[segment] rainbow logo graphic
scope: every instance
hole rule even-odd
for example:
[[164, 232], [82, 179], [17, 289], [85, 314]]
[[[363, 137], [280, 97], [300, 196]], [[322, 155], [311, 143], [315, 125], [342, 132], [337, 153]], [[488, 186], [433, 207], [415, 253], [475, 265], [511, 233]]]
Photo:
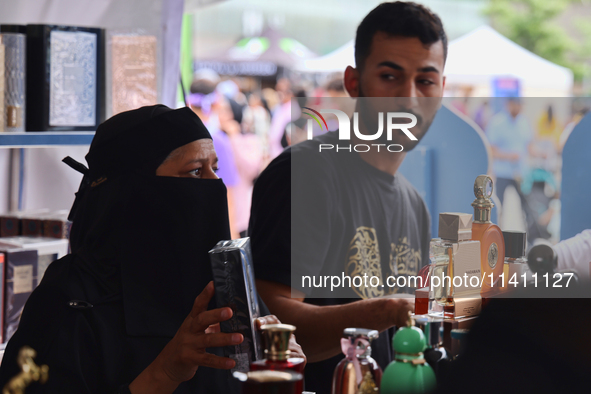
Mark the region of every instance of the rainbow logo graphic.
[[[311, 108], [307, 107], [302, 107], [302, 109], [305, 109], [310, 111], [313, 112], [314, 114], [305, 112], [302, 113], [311, 116], [319, 125], [322, 130], [323, 128], [323, 127], [318, 118], [319, 117], [320, 118], [324, 124], [325, 128], [326, 126], [326, 131], [328, 131], [328, 128], [327, 123], [322, 115], [317, 111]], [[318, 117], [314, 115], [315, 113]]]

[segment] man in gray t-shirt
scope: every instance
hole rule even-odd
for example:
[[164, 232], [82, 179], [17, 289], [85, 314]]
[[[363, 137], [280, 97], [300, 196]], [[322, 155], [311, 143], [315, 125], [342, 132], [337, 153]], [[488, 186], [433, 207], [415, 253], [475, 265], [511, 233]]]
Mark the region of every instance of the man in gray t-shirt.
[[[444, 85], [443, 71], [447, 49], [447, 39], [439, 18], [424, 7], [414, 3], [382, 3], [366, 16], [358, 28], [355, 47], [356, 68], [348, 67], [344, 76], [345, 87], [351, 97], [408, 97], [401, 111], [416, 115], [415, 141], [401, 132], [392, 134], [388, 143], [403, 146], [403, 152], [319, 152], [317, 145], [337, 143], [338, 133], [329, 133], [294, 146], [277, 157], [260, 176], [254, 189], [249, 233], [251, 237], [257, 287], [269, 310], [283, 321], [297, 326], [297, 338], [308, 358], [305, 377], [307, 388], [320, 394], [330, 393], [332, 373], [341, 356], [340, 339], [345, 327], [362, 327], [375, 329], [383, 333], [373, 347], [373, 354], [383, 368], [391, 361], [390, 328], [404, 324], [413, 305], [405, 299], [380, 297], [399, 290], [385, 286], [356, 286], [344, 288], [332, 298], [317, 298], [324, 289], [298, 285], [301, 276], [316, 277], [341, 274], [353, 277], [380, 275], [383, 283], [388, 276], [415, 275], [423, 265], [428, 264], [429, 218], [425, 205], [415, 189], [397, 171], [405, 156], [427, 131], [439, 105]], [[359, 131], [367, 136], [375, 132], [377, 127], [360, 114]], [[434, 98], [426, 109], [417, 104], [424, 98]], [[352, 132], [350, 144], [366, 143]], [[357, 100], [357, 110], [362, 113], [360, 106], [368, 101]]]

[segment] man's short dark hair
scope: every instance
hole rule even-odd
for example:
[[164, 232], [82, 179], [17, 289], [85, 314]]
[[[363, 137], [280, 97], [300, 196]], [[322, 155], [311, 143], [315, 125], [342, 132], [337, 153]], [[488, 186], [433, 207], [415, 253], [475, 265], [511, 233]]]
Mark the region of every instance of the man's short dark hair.
[[422, 5], [412, 2], [395, 1], [381, 4], [371, 11], [361, 22], [357, 30], [355, 44], [355, 59], [357, 68], [362, 70], [365, 60], [369, 55], [373, 38], [377, 32], [383, 32], [390, 36], [416, 37], [425, 45], [431, 45], [441, 40], [443, 45], [445, 62], [447, 54], [447, 37], [440, 18]]

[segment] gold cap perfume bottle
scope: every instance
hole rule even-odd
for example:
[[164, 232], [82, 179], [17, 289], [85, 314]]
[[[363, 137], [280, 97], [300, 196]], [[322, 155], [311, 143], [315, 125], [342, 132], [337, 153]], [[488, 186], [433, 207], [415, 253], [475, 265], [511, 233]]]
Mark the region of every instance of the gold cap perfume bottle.
[[489, 297], [499, 293], [501, 285], [499, 278], [503, 272], [504, 264], [505, 251], [503, 234], [500, 228], [491, 222], [491, 211], [494, 205], [491, 199], [493, 192], [493, 182], [491, 177], [487, 175], [481, 175], [476, 178], [474, 185], [474, 191], [475, 199], [472, 204], [474, 211], [474, 220], [472, 226], [472, 240], [480, 241], [481, 251], [481, 268], [482, 286], [481, 293], [482, 297]]
[[502, 281], [503, 290], [514, 290], [518, 285], [522, 285], [527, 277], [528, 267], [526, 255], [527, 237], [526, 232], [520, 231], [503, 231], [505, 246], [505, 252], [504, 267]]
[[[303, 374], [305, 365], [305, 360], [301, 357], [291, 357], [291, 352], [289, 349], [289, 343], [291, 335], [296, 329], [295, 326], [287, 324], [266, 324], [261, 327], [263, 335], [263, 341], [265, 345], [265, 359], [252, 362], [250, 366], [250, 371], [261, 371], [265, 370], [284, 371], [291, 371]], [[303, 391], [303, 381], [299, 381], [296, 385], [299, 393]]]

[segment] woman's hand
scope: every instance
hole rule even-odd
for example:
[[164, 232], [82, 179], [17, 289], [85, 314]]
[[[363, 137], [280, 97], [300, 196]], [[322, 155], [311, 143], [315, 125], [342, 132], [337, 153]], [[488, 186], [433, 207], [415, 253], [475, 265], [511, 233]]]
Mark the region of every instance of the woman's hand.
[[[290, 338], [289, 346], [289, 350], [291, 351], [290, 357], [299, 357], [304, 359], [304, 366], [307, 362], [307, 359], [301, 347], [297, 342], [294, 334], [292, 334]], [[256, 320], [256, 328], [260, 330], [263, 325], [268, 324], [281, 324], [280, 320], [274, 315], [266, 315], [268, 316], [261, 317]]]
[[170, 342], [163, 349], [157, 357], [132, 383], [129, 388], [132, 393], [172, 393], [181, 382], [189, 380], [193, 377], [200, 366], [222, 369], [232, 369], [235, 365], [235, 360], [206, 353], [206, 348], [228, 346], [242, 343], [243, 335], [236, 333], [226, 333], [216, 332], [209, 327], [229, 319], [232, 315], [232, 309], [227, 307], [207, 311], [207, 307], [214, 293], [213, 283], [211, 281], [195, 300], [192, 310]]

